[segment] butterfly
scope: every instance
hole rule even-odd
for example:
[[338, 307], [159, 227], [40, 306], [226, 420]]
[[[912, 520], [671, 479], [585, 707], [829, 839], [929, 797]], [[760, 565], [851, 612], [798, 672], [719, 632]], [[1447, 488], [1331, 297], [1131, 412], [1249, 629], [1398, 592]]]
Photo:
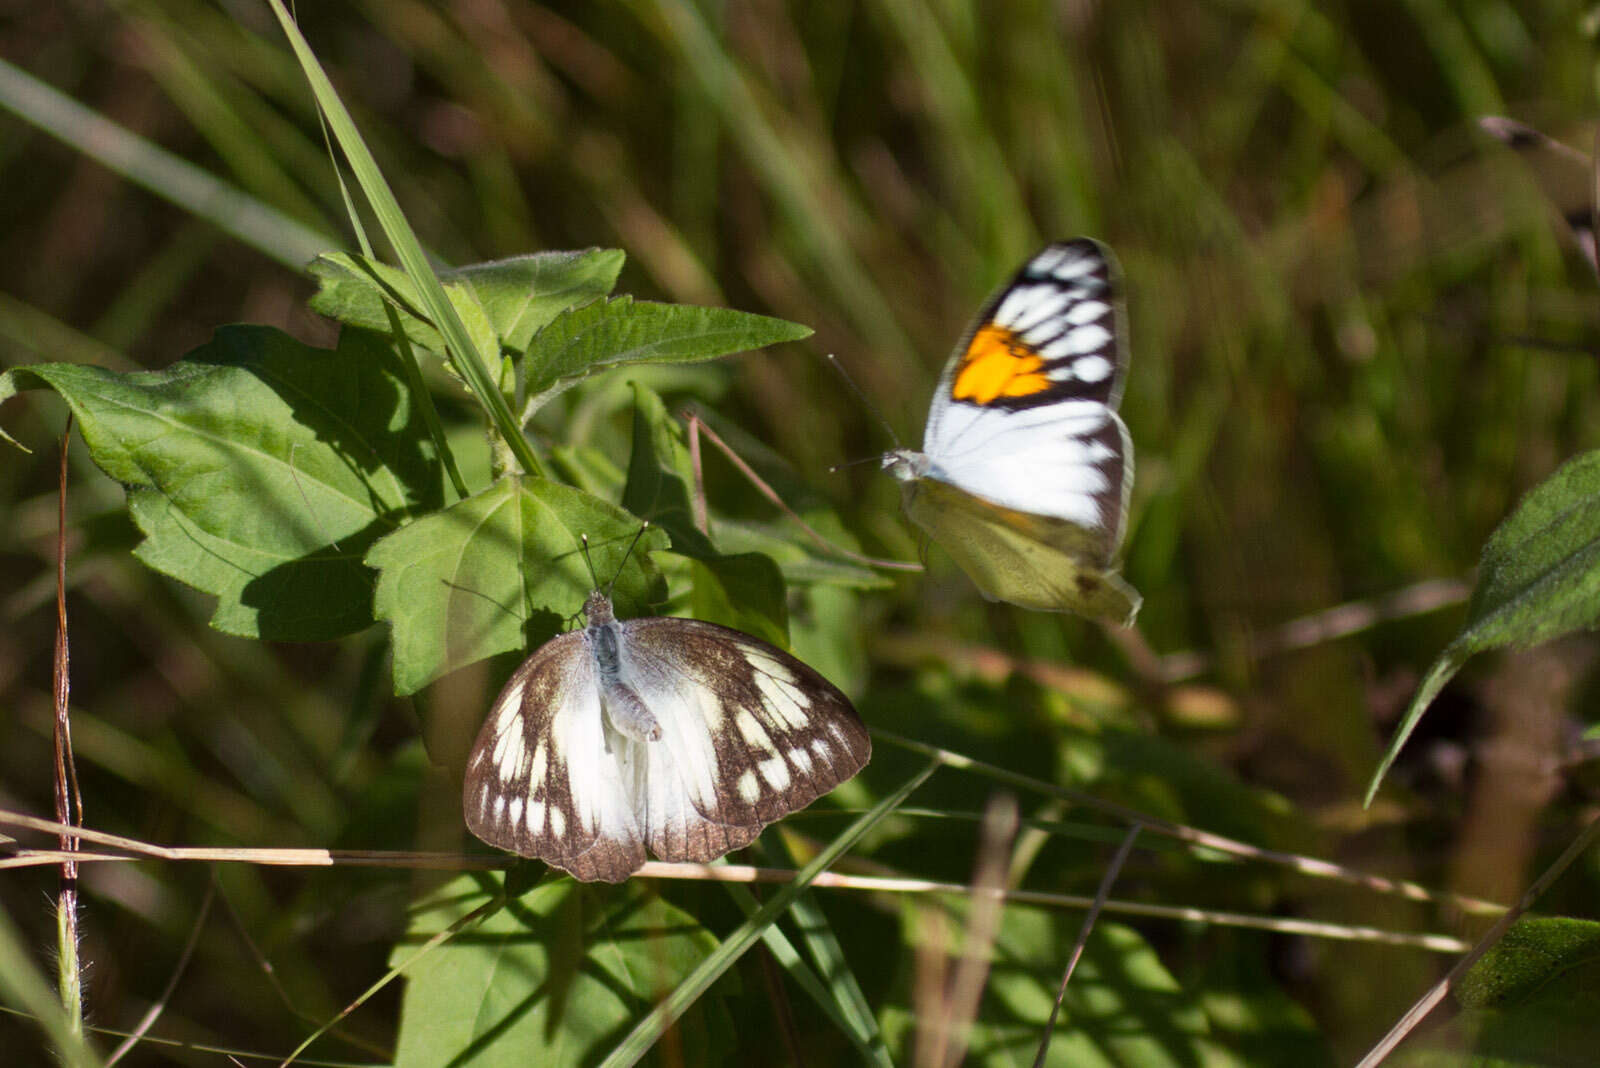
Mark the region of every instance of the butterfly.
[[654, 616], [617, 621], [609, 595], [597, 588], [584, 603], [585, 626], [547, 641], [515, 671], [493, 705], [467, 761], [463, 798], [467, 827], [488, 844], [559, 867], [581, 880], [619, 882], [640, 869], [648, 850], [661, 860], [707, 862], [752, 842], [766, 825], [806, 805], [861, 770], [871, 755], [870, 737], [848, 698], [817, 672], [783, 650], [734, 629], [693, 619]]
[[1089, 238], [1049, 244], [988, 300], [944, 369], [931, 404], [922, 452], [899, 448], [883, 456], [883, 467], [901, 482], [903, 508], [958, 562], [988, 599], [1040, 610], [1066, 611], [1130, 626], [1142, 601], [1139, 594], [1116, 574], [1114, 560], [1124, 533], [1133, 473], [1132, 446], [1117, 409], [1127, 363], [1117, 267], [1108, 249]]

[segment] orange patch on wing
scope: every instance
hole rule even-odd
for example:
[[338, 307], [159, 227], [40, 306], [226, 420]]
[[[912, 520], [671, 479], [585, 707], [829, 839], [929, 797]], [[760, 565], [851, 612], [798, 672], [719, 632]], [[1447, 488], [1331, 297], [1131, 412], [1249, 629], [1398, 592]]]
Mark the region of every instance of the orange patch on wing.
[[1043, 360], [1011, 331], [989, 323], [977, 331], [963, 355], [960, 368], [952, 388], [952, 398], [985, 405], [1000, 397], [1018, 397], [1034, 395], [1050, 388], [1052, 381], [1042, 370]]

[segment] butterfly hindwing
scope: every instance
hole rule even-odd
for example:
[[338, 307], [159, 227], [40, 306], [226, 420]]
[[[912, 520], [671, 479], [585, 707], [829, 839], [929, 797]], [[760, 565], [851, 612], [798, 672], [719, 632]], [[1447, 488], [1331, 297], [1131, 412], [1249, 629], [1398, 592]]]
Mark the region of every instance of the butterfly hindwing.
[[645, 845], [616, 762], [607, 755], [598, 674], [582, 631], [552, 638], [517, 669], [493, 705], [467, 762], [463, 809], [469, 829], [483, 841], [519, 855], [543, 859], [585, 880], [621, 881], [645, 861]]
[[634, 749], [648, 764], [638, 781], [642, 787], [641, 825], [652, 853], [664, 860], [705, 861], [750, 843], [764, 826], [810, 803], [859, 771], [871, 754], [866, 729], [843, 693], [793, 656], [737, 630], [702, 621], [654, 617], [626, 621], [622, 646], [626, 676], [662, 725], [661, 741]]
[[1129, 625], [1141, 605], [1142, 598], [1107, 565], [1094, 562], [1105, 546], [1095, 532], [1058, 519], [1010, 512], [933, 478], [905, 484], [902, 492], [907, 513], [933, 536], [972, 579], [987, 599], [1042, 611], [1072, 610], [1084, 616]]

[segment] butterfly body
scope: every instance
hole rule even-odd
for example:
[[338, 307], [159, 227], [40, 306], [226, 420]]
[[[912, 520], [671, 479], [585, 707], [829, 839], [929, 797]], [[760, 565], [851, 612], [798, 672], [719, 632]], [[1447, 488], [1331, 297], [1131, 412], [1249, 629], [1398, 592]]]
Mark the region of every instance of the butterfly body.
[[904, 509], [965, 569], [986, 597], [1040, 610], [1070, 611], [1123, 624], [1130, 624], [1140, 605], [1140, 596], [1115, 573], [1114, 560], [1123, 535], [1133, 471], [1131, 441], [1117, 410], [1126, 360], [1114, 261], [1101, 244], [1082, 238], [1047, 246], [988, 302], [943, 371], [931, 406], [922, 451], [899, 449], [884, 455], [883, 466], [901, 482]]
[[582, 880], [622, 881], [639, 868], [649, 852], [664, 860], [706, 862], [753, 841], [765, 825], [805, 805], [856, 773], [870, 757], [870, 740], [848, 699], [813, 670], [783, 651], [736, 630], [696, 620], [652, 616], [618, 622], [606, 595], [596, 590], [585, 605], [586, 627], [548, 641], [519, 667], [497, 698], [468, 759], [463, 807], [470, 830], [490, 844], [561, 867]]

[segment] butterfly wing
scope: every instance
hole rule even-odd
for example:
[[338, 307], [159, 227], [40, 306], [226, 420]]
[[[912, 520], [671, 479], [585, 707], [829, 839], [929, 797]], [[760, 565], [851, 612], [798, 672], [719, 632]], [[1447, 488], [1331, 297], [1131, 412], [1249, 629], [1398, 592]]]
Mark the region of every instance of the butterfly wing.
[[644, 840], [614, 751], [620, 740], [607, 732], [602, 714], [598, 670], [581, 631], [555, 637], [540, 648], [517, 669], [494, 703], [467, 761], [463, 800], [468, 829], [488, 844], [560, 867], [580, 879], [616, 882], [629, 877], [645, 860]]
[[1122, 625], [1131, 625], [1143, 599], [1108, 566], [1097, 562], [1104, 547], [1096, 532], [1067, 521], [1007, 510], [936, 479], [921, 479], [903, 486], [903, 501], [907, 513], [936, 539], [989, 599], [1041, 611], [1068, 611]]
[[1132, 477], [1131, 447], [1117, 412], [1127, 360], [1116, 267], [1110, 252], [1096, 241], [1081, 239], [1050, 245], [1023, 266], [1014, 280], [990, 299], [942, 375], [931, 410], [924, 445], [933, 476], [1014, 511], [1057, 517], [1101, 532], [1101, 541], [1114, 546], [1120, 539]]
[[651, 711], [662, 728], [661, 739], [628, 747], [624, 770], [634, 796], [636, 818], [652, 853], [663, 860], [706, 862], [752, 842], [764, 826], [804, 806], [860, 771], [871, 755], [867, 731], [847, 697], [815, 671], [784, 651], [736, 630], [703, 621], [650, 616], [622, 623], [621, 676]]
[[[907, 509], [965, 568], [989, 597], [1029, 606], [1124, 620], [1137, 608], [1138, 596], [1110, 572], [1123, 536], [1133, 476], [1132, 448], [1127, 431], [1117, 412], [1127, 361], [1117, 270], [1109, 250], [1088, 238], [1048, 245], [988, 302], [943, 372], [930, 412], [925, 439], [926, 477], [906, 485]], [[1086, 575], [1096, 589], [1083, 592]]]

